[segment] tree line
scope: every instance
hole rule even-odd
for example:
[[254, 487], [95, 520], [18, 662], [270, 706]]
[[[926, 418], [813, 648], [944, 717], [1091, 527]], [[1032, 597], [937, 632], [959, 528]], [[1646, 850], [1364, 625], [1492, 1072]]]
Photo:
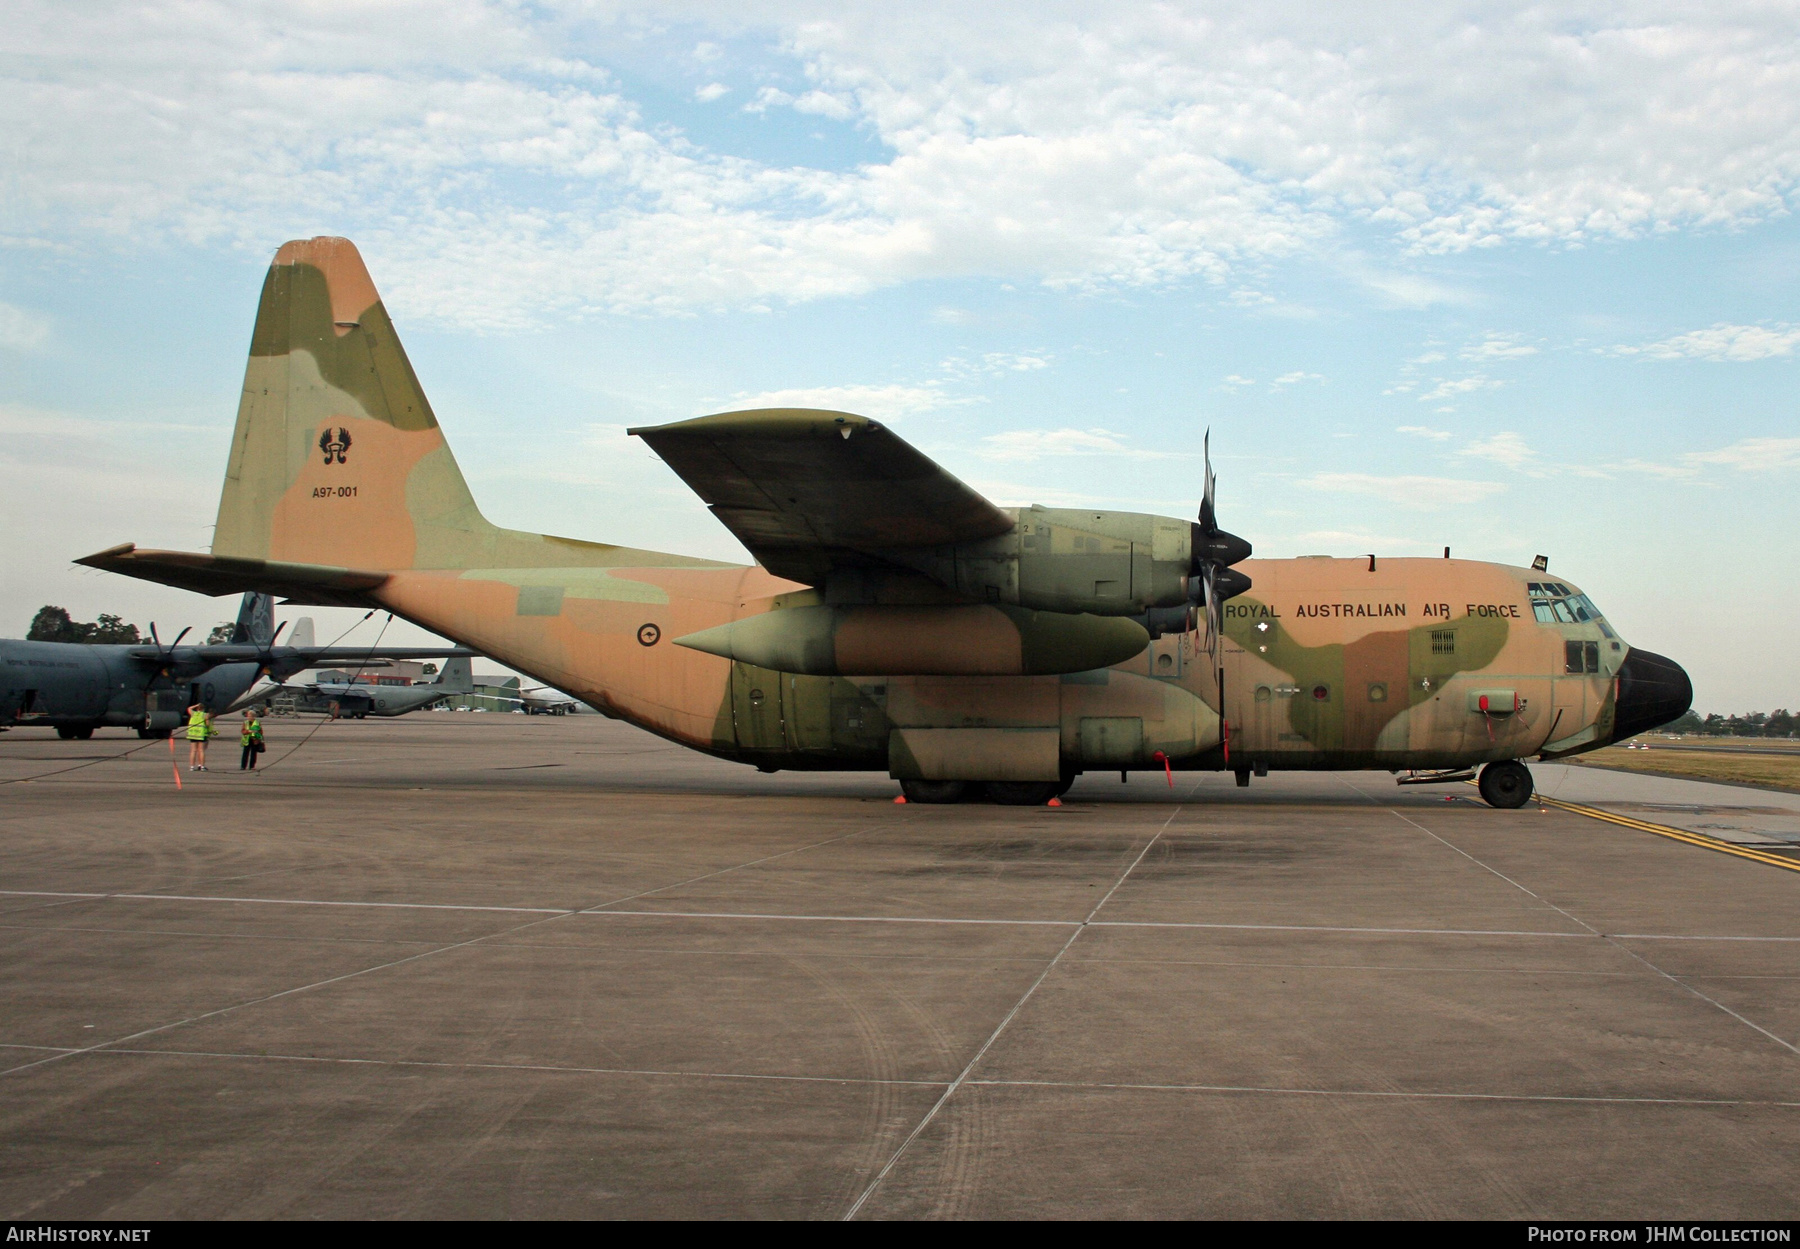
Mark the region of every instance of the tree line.
[[1727, 716], [1715, 713], [1703, 717], [1692, 710], [1663, 728], [1663, 732], [1690, 733], [1702, 736], [1725, 736], [1794, 738], [1797, 728], [1794, 715], [1788, 709], [1778, 709], [1770, 714], [1761, 712]]
[[[134, 644], [151, 640], [133, 624], [125, 622], [117, 615], [102, 612], [94, 622], [74, 621], [67, 610], [59, 606], [44, 605], [34, 616], [26, 636], [27, 641], [91, 644]], [[229, 643], [235, 626], [227, 621], [213, 627], [205, 640], [206, 644]]]

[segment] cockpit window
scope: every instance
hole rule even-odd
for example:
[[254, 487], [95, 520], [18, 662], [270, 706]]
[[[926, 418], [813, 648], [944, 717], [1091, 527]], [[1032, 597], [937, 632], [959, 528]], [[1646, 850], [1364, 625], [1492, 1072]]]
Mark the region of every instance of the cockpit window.
[[1540, 583], [1532, 582], [1527, 587], [1535, 619], [1541, 623], [1556, 623], [1573, 624], [1593, 622], [1597, 624], [1608, 637], [1613, 636], [1602, 619], [1599, 611], [1585, 594], [1573, 590], [1564, 584], [1548, 582]]

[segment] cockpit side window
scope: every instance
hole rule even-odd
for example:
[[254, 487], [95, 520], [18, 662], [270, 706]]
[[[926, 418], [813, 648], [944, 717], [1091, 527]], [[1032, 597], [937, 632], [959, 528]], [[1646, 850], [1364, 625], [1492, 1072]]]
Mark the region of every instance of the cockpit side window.
[[1534, 583], [1527, 586], [1535, 619], [1540, 623], [1555, 623], [1574, 624], [1591, 622], [1597, 624], [1609, 639], [1614, 636], [1603, 620], [1599, 611], [1587, 596], [1561, 583]]

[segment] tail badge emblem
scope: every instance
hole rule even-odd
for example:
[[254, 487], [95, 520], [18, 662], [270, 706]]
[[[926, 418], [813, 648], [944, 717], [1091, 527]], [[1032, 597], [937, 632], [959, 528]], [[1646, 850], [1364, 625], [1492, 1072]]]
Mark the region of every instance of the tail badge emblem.
[[339, 428], [334, 435], [332, 430], [328, 427], [321, 433], [318, 444], [324, 456], [324, 463], [328, 466], [335, 462], [341, 465], [346, 463], [346, 456], [351, 443], [351, 437], [347, 429]]

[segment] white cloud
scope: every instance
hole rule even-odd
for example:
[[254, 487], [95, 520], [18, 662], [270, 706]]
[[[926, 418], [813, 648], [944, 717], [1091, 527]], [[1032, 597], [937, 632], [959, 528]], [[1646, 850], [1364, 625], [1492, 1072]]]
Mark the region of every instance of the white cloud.
[[1048, 368], [1053, 358], [1049, 353], [1025, 354], [989, 352], [975, 359], [952, 357], [942, 362], [940, 369], [948, 379], [964, 380], [982, 376], [991, 376], [1014, 372], [1032, 372]]
[[722, 83], [713, 82], [696, 89], [694, 94], [696, 99], [703, 103], [709, 103], [717, 100], [730, 92], [731, 88]]
[[1523, 335], [1489, 332], [1480, 342], [1471, 344], [1459, 353], [1464, 360], [1480, 361], [1519, 358], [1538, 354], [1538, 348], [1524, 341]]
[[1501, 493], [1508, 488], [1505, 483], [1410, 475], [1382, 476], [1354, 473], [1320, 473], [1300, 481], [1300, 485], [1314, 490], [1370, 496], [1413, 510], [1435, 510], [1449, 506], [1479, 502]]
[[1223, 386], [1235, 389], [1255, 385], [1255, 379], [1235, 374], [1225, 376], [1223, 380]]
[[882, 420], [891, 420], [948, 406], [956, 402], [935, 385], [850, 385], [787, 389], [734, 395], [728, 406], [716, 410], [748, 410], [764, 408], [806, 408], [842, 411]]
[[1325, 380], [1322, 375], [1303, 371], [1291, 371], [1275, 378], [1271, 384], [1271, 389], [1278, 390], [1307, 381], [1321, 382]]
[[1124, 435], [1098, 428], [1086, 430], [1065, 428], [1054, 430], [1014, 430], [984, 437], [981, 454], [990, 460], [1033, 461], [1047, 456], [1096, 455], [1124, 456], [1134, 458], [1167, 458], [1169, 453], [1133, 449], [1123, 442]]
[[853, 100], [822, 91], [814, 90], [802, 94], [793, 101], [793, 108], [798, 112], [822, 116], [835, 120], [847, 120], [855, 116], [857, 111]]
[[[1418, 396], [1420, 402], [1438, 401], [1460, 395], [1503, 386], [1504, 382], [1479, 374], [1456, 379], [1433, 379], [1436, 383], [1432, 390]], [[1453, 409], [1442, 408], [1438, 411], [1449, 411]]]
[[771, 86], [764, 86], [758, 90], [754, 97], [743, 108], [744, 112], [763, 113], [772, 107], [791, 106], [794, 102], [794, 97], [787, 92]]
[[1718, 323], [1711, 327], [1641, 346], [1620, 346], [1613, 349], [1614, 355], [1641, 355], [1652, 359], [1667, 360], [1688, 358], [1718, 361], [1744, 362], [1792, 354], [1796, 345], [1800, 343], [1800, 327], [1778, 324], [1772, 327]]
[[1800, 468], [1800, 437], [1781, 438], [1759, 437], [1744, 439], [1727, 447], [1712, 451], [1689, 453], [1681, 456], [1685, 463], [1692, 466], [1717, 465], [1748, 472], [1769, 472]]
[[[0, 123], [9, 135], [0, 234], [81, 247], [220, 242], [266, 253], [279, 239], [328, 230], [357, 235], [411, 315], [500, 328], [589, 311], [669, 313], [846, 295], [916, 280], [979, 277], [1076, 289], [1196, 281], [1241, 284], [1271, 260], [1323, 257], [1383, 300], [1412, 307], [1465, 298], [1428, 274], [1340, 258], [1349, 231], [1374, 231], [1418, 255], [1516, 243], [1572, 244], [1687, 227], [1748, 224], [1784, 213], [1800, 179], [1800, 48], [1785, 7], [1731, 2], [1680, 10], [1647, 0], [1584, 8], [1492, 5], [1431, 10], [1274, 3], [1142, 6], [826, 6], [778, 1], [747, 16], [680, 10], [697, 34], [690, 61], [723, 78], [731, 40], [752, 28], [791, 65], [790, 90], [766, 85], [749, 103], [856, 124], [880, 153], [851, 167], [814, 168], [715, 151], [657, 121], [605, 65], [630, 62], [631, 41], [674, 20], [667, 5], [388, 0], [375, 7], [16, 2], [9, 6]], [[1636, 350], [1734, 360], [1791, 351], [1787, 328], [1719, 327]]]
[[1473, 442], [1459, 451], [1459, 455], [1487, 460], [1517, 470], [1524, 470], [1533, 467], [1537, 459], [1537, 453], [1529, 447], [1517, 432], [1503, 431]]
[[0, 302], [0, 348], [18, 352], [33, 352], [39, 350], [48, 342], [51, 331], [50, 321], [42, 316], [8, 303]]
[[1715, 450], [1680, 453], [1673, 464], [1633, 458], [1603, 466], [1607, 470], [1636, 473], [1668, 480], [1697, 478], [1707, 467], [1721, 467], [1748, 473], [1767, 473], [1800, 469], [1800, 438], [1752, 437]]
[[1412, 435], [1440, 442], [1450, 439], [1453, 435], [1450, 431], [1439, 430], [1423, 426], [1408, 425], [1396, 427], [1396, 432]]

